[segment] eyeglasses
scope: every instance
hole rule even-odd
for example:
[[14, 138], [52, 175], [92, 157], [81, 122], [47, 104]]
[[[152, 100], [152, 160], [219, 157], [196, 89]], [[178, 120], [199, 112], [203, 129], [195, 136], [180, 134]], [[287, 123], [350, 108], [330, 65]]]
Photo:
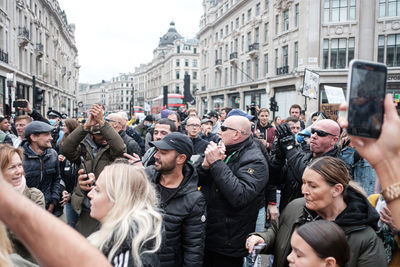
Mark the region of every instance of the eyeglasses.
[[325, 137], [329, 135], [333, 136], [337, 136], [336, 135], [326, 132], [322, 130], [318, 130], [313, 128], [311, 128], [311, 132], [312, 134], [317, 133], [318, 136], [321, 137]]
[[197, 127], [197, 128], [201, 126], [198, 124], [189, 124], [186, 126], [191, 127]]
[[110, 122], [117, 122], [117, 121], [106, 118], [105, 121]]

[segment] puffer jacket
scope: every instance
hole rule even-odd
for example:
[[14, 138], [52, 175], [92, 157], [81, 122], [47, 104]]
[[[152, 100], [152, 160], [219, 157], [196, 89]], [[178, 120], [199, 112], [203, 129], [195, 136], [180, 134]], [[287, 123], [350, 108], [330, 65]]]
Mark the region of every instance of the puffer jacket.
[[142, 151], [139, 145], [133, 138], [128, 135], [127, 135], [126, 131], [122, 130], [118, 132], [120, 133], [119, 134], [123, 140], [125, 144], [127, 149], [127, 153], [130, 155], [133, 155], [133, 153], [138, 154], [136, 155], [142, 156]]
[[[348, 192], [348, 196], [344, 199], [347, 205], [346, 209], [339, 214], [334, 222], [341, 227], [345, 234], [350, 246], [350, 259], [348, 263], [348, 267], [353, 267], [357, 266], [368, 267], [387, 266], [386, 260], [386, 256], [382, 242], [375, 232], [379, 218], [379, 215], [364, 196], [349, 187]], [[252, 233], [260, 236], [266, 241], [267, 246], [262, 253], [274, 254], [274, 267], [279, 267], [288, 266], [287, 257], [291, 250], [290, 241], [291, 236], [295, 228], [310, 221], [323, 219], [314, 212], [306, 208], [304, 198], [300, 198], [289, 203], [281, 215], [278, 221], [273, 222], [271, 227], [266, 232], [256, 233]]]
[[[160, 205], [164, 212], [163, 221], [165, 229], [166, 239], [164, 240], [159, 254], [161, 266], [175, 267], [184, 266], [202, 266], [203, 262], [205, 234], [206, 220], [206, 203], [203, 194], [197, 188], [198, 179], [197, 172], [190, 163], [185, 163], [183, 170], [184, 178], [174, 194]], [[161, 174], [155, 170], [155, 166], [148, 166], [145, 170], [148, 177], [157, 187], [159, 192]]]
[[[94, 173], [97, 179], [104, 167], [112, 163], [117, 157], [123, 157], [123, 153], [126, 152], [126, 147], [122, 139], [107, 121], [100, 129], [100, 130], [107, 142], [107, 145], [99, 147], [89, 138], [88, 131], [85, 131], [81, 125], [76, 128], [64, 141], [61, 148], [66, 158], [72, 162], [80, 164], [80, 156], [84, 157], [87, 170]], [[71, 204], [74, 210], [79, 214], [82, 212], [82, 203], [86, 195], [80, 188], [78, 183], [75, 188], [71, 198]]]
[[244, 245], [247, 234], [254, 231], [260, 206], [264, 204], [264, 189], [268, 181], [268, 166], [265, 158], [258, 146], [254, 142], [253, 137], [250, 137], [239, 144], [226, 146], [226, 153], [227, 157], [225, 161], [219, 160], [213, 163], [208, 171], [199, 166], [199, 184], [206, 198], [208, 219], [207, 222], [206, 249], [210, 251], [224, 255], [231, 256], [240, 257], [248, 255]]
[[23, 147], [24, 152], [23, 165], [25, 173], [26, 181], [26, 185], [29, 187], [34, 187], [38, 189], [43, 193], [45, 200], [45, 204], [46, 210], [52, 202], [56, 206], [60, 200], [61, 196], [61, 192], [62, 188], [60, 182], [61, 182], [60, 167], [57, 153], [54, 149], [50, 148], [46, 149], [41, 157], [33, 151], [30, 146], [26, 141]]

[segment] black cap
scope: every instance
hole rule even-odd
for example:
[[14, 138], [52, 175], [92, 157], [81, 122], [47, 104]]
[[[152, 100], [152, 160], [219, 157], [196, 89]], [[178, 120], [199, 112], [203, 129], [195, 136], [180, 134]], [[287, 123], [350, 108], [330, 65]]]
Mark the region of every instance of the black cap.
[[164, 137], [163, 140], [150, 142], [150, 146], [158, 148], [164, 150], [175, 150], [179, 153], [181, 154], [185, 154], [187, 158], [187, 160], [191, 160], [190, 159], [193, 154], [193, 145], [191, 140], [188, 136], [178, 132], [172, 132]]
[[62, 118], [62, 116], [58, 111], [54, 110], [51, 110], [47, 112], [47, 117], [53, 117]]
[[144, 120], [144, 121], [148, 121], [153, 122], [154, 119], [153, 119], [152, 115], [147, 115]]
[[33, 121], [26, 126], [24, 134], [25, 138], [27, 138], [32, 134], [36, 134], [50, 132], [55, 128], [47, 123], [40, 121]]
[[210, 111], [208, 114], [208, 115], [210, 118], [214, 117], [218, 119], [218, 113], [215, 111]]
[[208, 123], [209, 122], [213, 123], [213, 121], [212, 120], [208, 118], [205, 118], [201, 120], [201, 124]]

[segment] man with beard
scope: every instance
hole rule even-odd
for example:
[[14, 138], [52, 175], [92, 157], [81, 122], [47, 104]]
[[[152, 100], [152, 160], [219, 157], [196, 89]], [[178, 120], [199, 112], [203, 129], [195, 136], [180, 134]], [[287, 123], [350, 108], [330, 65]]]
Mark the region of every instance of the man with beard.
[[[44, 194], [45, 200], [45, 207], [49, 212], [53, 213], [61, 197], [61, 192], [62, 188], [60, 183], [61, 179], [57, 152], [52, 147], [52, 140], [51, 131], [55, 128], [48, 124], [40, 121], [33, 121], [26, 126], [25, 131], [25, 137], [27, 141], [23, 146], [24, 152], [23, 165], [25, 173], [27, 186], [38, 188]], [[58, 214], [54, 214], [60, 216], [62, 212]]]
[[206, 207], [205, 200], [201, 192], [197, 188], [198, 178], [196, 170], [188, 161], [191, 157], [193, 152], [193, 146], [189, 137], [177, 132], [174, 132], [167, 135], [160, 141], [154, 141], [149, 143], [156, 148], [158, 152], [154, 155], [155, 161], [155, 165], [146, 168], [146, 172], [150, 180], [155, 184], [160, 196], [160, 206], [164, 212], [164, 222], [166, 238], [159, 252], [161, 266], [179, 267], [180, 266], [202, 266], [203, 260], [206, 219]]

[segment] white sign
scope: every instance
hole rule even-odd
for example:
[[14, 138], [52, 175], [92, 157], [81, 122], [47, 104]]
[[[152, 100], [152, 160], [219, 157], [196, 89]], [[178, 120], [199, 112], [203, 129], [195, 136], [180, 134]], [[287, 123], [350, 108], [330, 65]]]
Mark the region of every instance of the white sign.
[[318, 74], [307, 69], [305, 69], [304, 81], [303, 88], [303, 95], [308, 97], [316, 99], [318, 95], [319, 81], [319, 74]]
[[148, 112], [150, 112], [150, 108], [151, 109], [149, 104], [148, 103], [144, 103], [144, 110]]
[[345, 98], [343, 91], [343, 89], [339, 87], [325, 86], [324, 86], [326, 94], [328, 99], [328, 103], [331, 104], [340, 104], [345, 102], [346, 101]]

